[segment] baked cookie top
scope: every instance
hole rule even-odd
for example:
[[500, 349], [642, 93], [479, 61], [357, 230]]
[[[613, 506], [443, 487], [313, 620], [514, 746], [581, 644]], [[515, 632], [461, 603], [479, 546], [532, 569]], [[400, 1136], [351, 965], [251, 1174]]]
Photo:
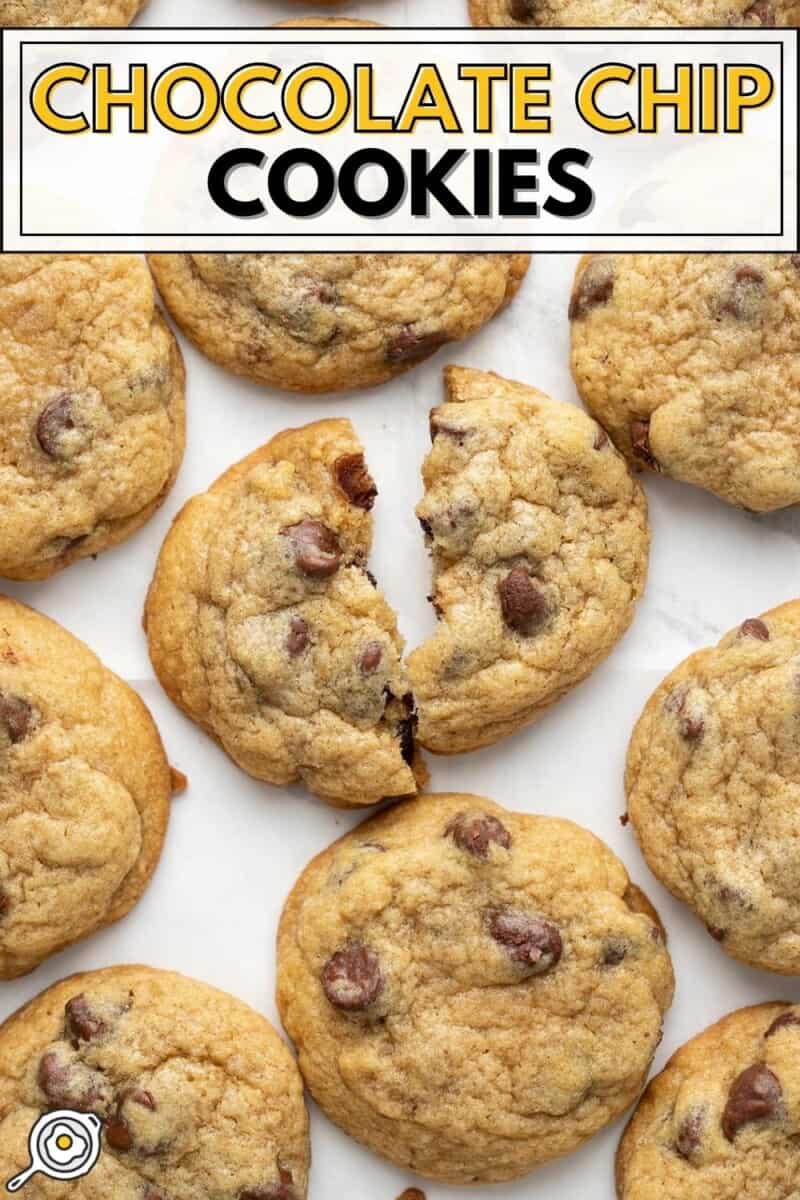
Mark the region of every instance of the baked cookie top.
[[719, 254], [615, 254], [586, 256], [579, 266], [570, 307], [573, 374], [582, 399], [625, 454], [638, 464], [707, 489], [727, 501], [755, 511], [768, 511], [800, 502], [800, 255]]
[[160, 855], [168, 819], [171, 789], [170, 772], [156, 727], [140, 698], [101, 663], [87, 647], [54, 622], [11, 599], [0, 597], [0, 979], [27, 973], [49, 955], [125, 915], [144, 891]]
[[422, 469], [427, 493], [416, 509], [432, 552], [435, 578], [432, 599], [440, 618], [435, 634], [409, 657], [408, 667], [420, 714], [419, 737], [423, 745], [439, 753], [453, 753], [492, 743], [537, 718], [607, 656], [629, 625], [646, 580], [650, 541], [644, 495], [602, 430], [577, 407], [554, 401], [535, 389], [475, 370], [450, 366], [445, 372], [446, 402], [431, 413], [432, 449]]
[[349, 421], [328, 420], [283, 433], [237, 465], [183, 509], [164, 544], [146, 606], [146, 626], [153, 665], [170, 697], [215, 738], [241, 767], [256, 777], [280, 786], [299, 780], [331, 804], [356, 807], [415, 792], [413, 703], [401, 660], [403, 645], [393, 614], [366, 568], [372, 533], [371, 510], [377, 492]]
[[788, 974], [800, 974], [800, 753], [797, 748], [800, 718], [800, 601], [793, 601], [742, 624], [713, 647], [693, 654], [665, 679], [648, 702], [630, 740], [626, 778], [629, 812], [635, 831], [651, 869], [672, 893], [689, 904], [730, 954], [755, 966]]
[[676, 26], [697, 27], [752, 26], [796, 26], [800, 20], [800, 4], [795, 0], [469, 0], [470, 19], [475, 26], [518, 27]]
[[622, 1139], [617, 1160], [617, 1191], [619, 1200], [710, 1200], [793, 1200], [799, 1193], [800, 1163], [800, 1006], [764, 1004], [732, 1013], [682, 1047], [649, 1086]]
[[314, 859], [290, 894], [279, 930], [278, 1001], [285, 1028], [298, 1047], [300, 1068], [316, 1101], [345, 1131], [387, 1159], [433, 1178], [457, 1184], [509, 1180], [577, 1147], [631, 1104], [646, 1075], [673, 992], [672, 970], [657, 915], [611, 851], [593, 835], [565, 820], [512, 813], [479, 796], [441, 794], [408, 801], [368, 821]]
[[42, 579], [77, 559], [93, 555], [124, 540], [147, 520], [173, 484], [184, 449], [184, 370], [178, 347], [155, 305], [155, 291], [144, 261], [130, 255], [8, 255], [0, 255], [0, 370], [4, 379], [0, 404], [0, 574], [15, 579]]
[[[28, 1163], [27, 1133], [43, 1112], [67, 1108], [95, 1114], [104, 1122], [101, 1157], [89, 1175], [65, 1187], [74, 1200], [286, 1200], [305, 1197], [309, 1159], [307, 1120], [300, 1076], [292, 1056], [267, 1020], [242, 1002], [207, 985], [173, 973], [129, 965], [66, 978], [40, 995], [0, 1027], [0, 1177], [8, 1179]], [[26, 1185], [25, 1194], [34, 1200], [55, 1195], [61, 1185], [45, 1183], [39, 1174]]]
[[229, 369], [265, 384], [303, 392], [330, 392], [376, 385], [423, 361], [446, 343], [462, 339], [484, 325], [515, 295], [529, 266], [529, 256], [501, 254], [154, 254], [148, 258], [163, 299], [179, 326], [209, 357]]
[[115, 27], [128, 25], [144, 6], [147, 0], [0, 0], [0, 25], [7, 27], [23, 27], [100, 26]]

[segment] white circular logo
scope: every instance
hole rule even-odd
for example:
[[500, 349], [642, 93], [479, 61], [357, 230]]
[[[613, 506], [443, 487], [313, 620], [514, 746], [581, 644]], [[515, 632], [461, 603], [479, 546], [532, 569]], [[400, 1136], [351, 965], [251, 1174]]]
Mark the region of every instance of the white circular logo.
[[100, 1135], [102, 1123], [97, 1116], [69, 1110], [58, 1110], [41, 1116], [30, 1131], [28, 1142], [30, 1158], [30, 1165], [6, 1184], [6, 1190], [12, 1193], [21, 1189], [35, 1174], [40, 1173], [53, 1180], [68, 1181], [83, 1177], [93, 1169], [101, 1153]]

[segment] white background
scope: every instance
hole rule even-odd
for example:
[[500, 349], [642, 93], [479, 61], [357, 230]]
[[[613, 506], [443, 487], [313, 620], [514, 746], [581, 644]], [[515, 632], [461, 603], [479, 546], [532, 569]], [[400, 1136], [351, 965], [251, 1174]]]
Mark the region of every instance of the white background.
[[[428, 445], [427, 413], [441, 397], [440, 367], [449, 360], [494, 370], [534, 384], [565, 402], [577, 402], [569, 371], [566, 308], [575, 259], [568, 256], [538, 256], [516, 303], [495, 323], [463, 346], [452, 347], [401, 379], [372, 392], [310, 399], [280, 394], [237, 379], [210, 364], [182, 339], [188, 367], [189, 442], [183, 471], [163, 510], [129, 543], [41, 585], [6, 585], [8, 591], [54, 617], [84, 640], [141, 693], [159, 723], [171, 760], [190, 777], [189, 791], [176, 800], [163, 860], [149, 891], [127, 919], [43, 965], [27, 979], [0, 985], [0, 1019], [64, 974], [136, 960], [185, 972], [237, 994], [275, 1021], [273, 942], [282, 901], [309, 858], [360, 818], [328, 809], [297, 788], [282, 792], [250, 780], [172, 706], [152, 676], [140, 623], [144, 595], [162, 539], [179, 506], [236, 460], [285, 427], [337, 414], [353, 419], [380, 489], [372, 567], [398, 613], [402, 630], [412, 647], [433, 627], [427, 558], [413, 508], [422, 493], [418, 470]], [[762, 974], [729, 960], [692, 915], [663, 891], [643, 863], [630, 828], [622, 829], [624, 756], [631, 727], [652, 689], [680, 659], [746, 618], [796, 595], [800, 568], [800, 511], [756, 518], [686, 486], [646, 476], [654, 532], [650, 584], [631, 632], [595, 675], [534, 727], [490, 750], [452, 759], [429, 758], [432, 790], [464, 790], [488, 795], [513, 809], [569, 816], [598, 833], [616, 850], [659, 909], [668, 929], [678, 986], [656, 1067], [689, 1036], [734, 1007], [770, 999], [800, 1000], [800, 983]], [[407, 1186], [418, 1183], [432, 1200], [463, 1194], [390, 1167], [349, 1140], [314, 1109], [311, 1200], [392, 1200]], [[622, 1127], [621, 1121], [572, 1157], [513, 1185], [481, 1189], [483, 1195], [504, 1200], [613, 1200], [612, 1156]], [[198, 21], [255, 24], [309, 11], [305, 5], [258, 0], [153, 0], [141, 23]], [[377, 0], [335, 7], [335, 12], [411, 23], [461, 21], [462, 0]]]

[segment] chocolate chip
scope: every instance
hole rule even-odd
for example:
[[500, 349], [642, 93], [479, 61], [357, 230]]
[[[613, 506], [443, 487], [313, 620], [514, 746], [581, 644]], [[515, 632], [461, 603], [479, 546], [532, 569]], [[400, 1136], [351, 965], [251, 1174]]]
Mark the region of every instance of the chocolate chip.
[[117, 1113], [106, 1123], [105, 1134], [107, 1143], [112, 1149], [122, 1152], [126, 1152], [132, 1149], [134, 1142], [133, 1135], [126, 1121]]
[[415, 739], [418, 722], [418, 716], [415, 709], [399, 722], [397, 731], [400, 742], [401, 754], [407, 765], [412, 766], [415, 758]]
[[720, 297], [717, 306], [717, 314], [721, 316], [729, 316], [739, 321], [754, 321], [760, 313], [765, 293], [765, 277], [762, 271], [748, 264], [742, 264], [735, 269], [727, 287]]
[[673, 689], [667, 696], [664, 701], [664, 710], [671, 713], [681, 713], [684, 709], [689, 690], [688, 686], [684, 684]]
[[720, 942], [724, 941], [727, 936], [727, 930], [720, 928], [711, 926], [707, 926], [707, 930], [714, 940]]
[[363, 454], [355, 453], [341, 456], [334, 465], [334, 473], [339, 486], [352, 504], [366, 511], [370, 511], [378, 494], [378, 490], [366, 466]]
[[759, 23], [762, 27], [774, 27], [776, 23], [775, 11], [771, 0], [756, 0], [743, 12], [743, 17]]
[[64, 435], [75, 429], [75, 422], [73, 412], [73, 398], [69, 393], [65, 393], [50, 401], [39, 415], [36, 426], [36, 436], [40, 447], [47, 456], [56, 459], [66, 457], [68, 453]]
[[293, 1186], [292, 1173], [279, 1165], [279, 1181], [245, 1190], [239, 1194], [239, 1200], [295, 1200], [295, 1192]]
[[309, 640], [307, 623], [301, 617], [295, 617], [291, 619], [289, 631], [286, 642], [286, 647], [289, 655], [293, 658], [298, 656], [306, 649]]
[[6, 890], [0, 884], [0, 920], [8, 912], [11, 906], [10, 898]]
[[603, 450], [609, 443], [609, 439], [608, 435], [604, 429], [598, 427], [593, 442], [593, 448], [597, 451]]
[[370, 583], [374, 589], [378, 589], [378, 583], [376, 577], [367, 569], [362, 567], [363, 573]]
[[740, 636], [747, 637], [766, 642], [770, 641], [770, 633], [768, 627], [761, 619], [755, 618], [746, 620], [742, 625], [740, 629]]
[[583, 319], [591, 310], [606, 303], [611, 299], [614, 289], [614, 265], [611, 259], [591, 260], [577, 281], [571, 297], [568, 316], [571, 321]]
[[433, 535], [433, 529], [431, 523], [427, 519], [420, 517], [419, 522], [426, 539], [432, 539]]
[[522, 965], [531, 973], [537, 975], [543, 974], [559, 963], [563, 949], [562, 939], [556, 925], [540, 917], [534, 917], [512, 909], [504, 909], [492, 913], [490, 919], [490, 931], [492, 938], [503, 946], [512, 961]]
[[722, 1128], [725, 1136], [729, 1141], [733, 1141], [740, 1129], [751, 1122], [764, 1119], [775, 1114], [782, 1095], [781, 1084], [773, 1072], [763, 1063], [757, 1063], [744, 1070], [733, 1083], [722, 1118]]
[[654, 470], [659, 470], [660, 466], [652, 451], [650, 443], [650, 420], [637, 418], [631, 422], [630, 433], [632, 452], [634, 456]]
[[795, 1009], [784, 1013], [774, 1020], [765, 1034], [765, 1038], [770, 1038], [780, 1030], [785, 1028], [796, 1027], [800, 1027], [800, 1014]]
[[687, 741], [696, 742], [702, 740], [705, 730], [705, 723], [703, 717], [693, 716], [686, 716], [680, 723], [680, 730], [683, 736]]
[[509, 832], [495, 816], [485, 813], [458, 813], [444, 830], [444, 836], [450, 836], [460, 849], [482, 860], [488, 860], [490, 845], [495, 844], [506, 849], [510, 849], [512, 840]]
[[514, 20], [523, 24], [533, 22], [534, 15], [538, 0], [508, 0], [509, 15]]
[[687, 1160], [692, 1158], [700, 1147], [705, 1124], [705, 1111], [700, 1108], [694, 1108], [683, 1119], [678, 1130], [675, 1142], [675, 1147], [678, 1154]]
[[381, 663], [383, 655], [383, 647], [381, 643], [376, 641], [370, 641], [364, 648], [361, 653], [359, 660], [359, 666], [360, 670], [363, 675], [370, 675], [375, 673]]
[[630, 822], [630, 817], [628, 813], [623, 813], [619, 818], [620, 823], [623, 827], [627, 827]]
[[602, 965], [606, 967], [615, 967], [621, 964], [625, 960], [628, 950], [627, 944], [619, 940], [615, 940], [609, 942], [604, 949], [602, 960]]
[[333, 1006], [347, 1012], [363, 1011], [373, 1004], [382, 991], [384, 982], [379, 960], [373, 951], [360, 942], [351, 942], [343, 949], [336, 952], [325, 964], [321, 977], [323, 989], [328, 1000]]
[[107, 1031], [107, 1024], [92, 1007], [83, 993], [67, 1002], [65, 1009], [65, 1034], [76, 1049], [80, 1042], [89, 1042], [103, 1036]]
[[120, 1106], [125, 1103], [130, 1102], [153, 1112], [157, 1111], [158, 1106], [156, 1101], [151, 1092], [145, 1089], [137, 1088], [131, 1088], [124, 1092], [120, 1101]]
[[33, 725], [33, 711], [31, 705], [22, 698], [8, 693], [0, 692], [0, 728], [4, 729], [8, 738], [12, 744], [17, 744], [24, 740], [30, 733]]
[[337, 572], [341, 564], [342, 552], [337, 536], [332, 530], [319, 521], [308, 519], [282, 530], [282, 535], [290, 540], [297, 567], [306, 574], [315, 578], [329, 578]]
[[524, 567], [518, 565], [503, 579], [498, 583], [498, 589], [503, 617], [506, 624], [517, 632], [529, 636], [541, 629], [548, 616], [548, 605], [542, 588], [538, 581], [534, 579]]
[[405, 326], [386, 344], [385, 357], [390, 364], [407, 364], [418, 363], [429, 357], [450, 340], [447, 335], [440, 332], [423, 333], [414, 325], [410, 324]]
[[58, 1103], [67, 1101], [67, 1088], [69, 1073], [69, 1066], [62, 1061], [56, 1053], [51, 1051], [45, 1054], [40, 1061], [37, 1073], [37, 1082], [40, 1089], [50, 1101]]
[[45, 1053], [40, 1061], [37, 1072], [37, 1082], [50, 1104], [58, 1108], [70, 1108], [84, 1112], [104, 1111], [110, 1099], [110, 1090], [102, 1075], [81, 1067], [65, 1058], [53, 1049]]

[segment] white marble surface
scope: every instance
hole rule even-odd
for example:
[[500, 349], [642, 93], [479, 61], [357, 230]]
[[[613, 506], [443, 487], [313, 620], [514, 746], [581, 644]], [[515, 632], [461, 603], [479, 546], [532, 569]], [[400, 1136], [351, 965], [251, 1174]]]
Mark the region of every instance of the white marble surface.
[[[325, 808], [298, 788], [283, 792], [252, 782], [173, 708], [153, 678], [140, 625], [143, 598], [161, 541], [180, 504], [237, 459], [286, 426], [338, 414], [350, 416], [362, 437], [380, 490], [372, 567], [399, 613], [401, 628], [413, 646], [432, 625], [427, 558], [413, 510], [421, 491], [418, 469], [428, 443], [427, 413], [441, 396], [440, 369], [447, 360], [492, 369], [538, 386], [566, 402], [578, 402], [569, 376], [566, 308], [574, 262], [570, 256], [539, 256], [517, 301], [491, 328], [378, 391], [309, 400], [267, 391], [223, 373], [183, 342], [188, 367], [189, 443], [184, 469], [162, 512], [128, 544], [41, 585], [8, 585], [9, 591], [51, 615], [89, 643], [109, 665], [136, 686], [157, 717], [172, 761], [190, 776], [189, 792], [176, 800], [163, 862], [145, 898], [125, 921], [50, 961], [25, 980], [0, 985], [0, 1018], [69, 972], [134, 960], [174, 968], [228, 989], [275, 1019], [273, 937], [282, 901], [307, 860], [357, 819]], [[761, 519], [738, 512], [689, 487], [647, 478], [654, 532], [650, 584], [632, 630], [607, 663], [538, 725], [501, 745], [471, 756], [431, 761], [432, 789], [484, 792], [511, 808], [570, 816], [609, 842], [658, 906], [668, 928], [677, 976], [677, 991], [657, 1065], [684, 1040], [733, 1007], [778, 997], [800, 1001], [800, 984], [750, 970], [729, 960], [700, 924], [654, 882], [640, 856], [632, 832], [621, 827], [623, 761], [631, 726], [653, 687], [678, 660], [743, 619], [794, 595], [800, 573], [800, 514], [791, 511]], [[391, 1200], [415, 1180], [352, 1143], [315, 1110], [311, 1200]], [[511, 1200], [613, 1200], [612, 1161], [620, 1123], [575, 1155], [515, 1185], [484, 1189], [484, 1195]], [[204, 7], [277, 16], [288, 4], [205, 2]], [[177, 21], [185, 0], [152, 0]], [[443, 1200], [457, 1190], [423, 1185], [430, 1200]], [[427, 6], [386, 2], [384, 7], [423, 14]], [[378, 1], [347, 9], [376, 15], [384, 6]]]

